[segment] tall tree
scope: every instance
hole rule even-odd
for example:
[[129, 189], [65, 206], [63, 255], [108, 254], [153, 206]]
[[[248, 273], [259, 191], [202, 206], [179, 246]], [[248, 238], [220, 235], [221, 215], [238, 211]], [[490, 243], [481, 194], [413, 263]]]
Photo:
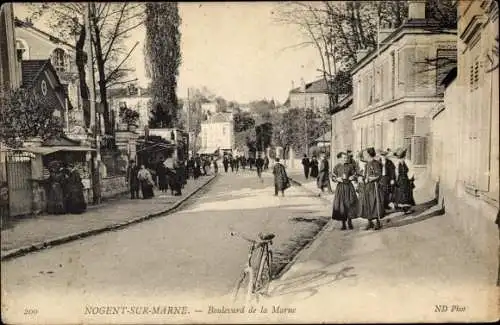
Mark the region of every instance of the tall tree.
[[[126, 83], [125, 77], [134, 70], [127, 66], [128, 61], [137, 44], [129, 50], [124, 45], [124, 41], [129, 37], [129, 33], [143, 23], [144, 8], [142, 3], [125, 3], [100, 2], [91, 4], [90, 19], [92, 23], [92, 36], [94, 52], [94, 62], [97, 68], [99, 95], [102, 105], [105, 130], [108, 134], [112, 132], [112, 123], [107, 100], [107, 89], [115, 85]], [[85, 41], [85, 33], [84, 16], [88, 7], [88, 3], [64, 2], [57, 3], [31, 3], [28, 8], [31, 12], [31, 18], [35, 20], [45, 17], [51, 29], [55, 31], [59, 37], [68, 42], [76, 44], [76, 64], [78, 69], [81, 93], [85, 103], [84, 108], [88, 120], [90, 115], [88, 111], [88, 88], [85, 81], [85, 65], [87, 61], [87, 56], [84, 51]]]
[[179, 29], [181, 21], [178, 10], [178, 6], [176, 2], [164, 2], [154, 3], [146, 3], [145, 15], [146, 37], [145, 55], [146, 59], [146, 70], [151, 78], [151, 87], [153, 106], [162, 111], [164, 113], [157, 115], [159, 120], [154, 121], [154, 124], [164, 127], [171, 127], [176, 125], [178, 105], [176, 92], [178, 71], [181, 61], [181, 57], [180, 42], [181, 34]]

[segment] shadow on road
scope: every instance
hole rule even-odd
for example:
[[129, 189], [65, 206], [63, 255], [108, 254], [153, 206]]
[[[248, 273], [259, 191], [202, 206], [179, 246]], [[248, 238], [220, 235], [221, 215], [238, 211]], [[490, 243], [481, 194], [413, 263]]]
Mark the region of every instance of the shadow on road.
[[277, 286], [272, 288], [268, 293], [270, 297], [275, 297], [293, 294], [294, 295], [301, 295], [301, 299], [307, 299], [317, 294], [320, 288], [322, 287], [344, 279], [357, 277], [357, 274], [353, 273], [354, 267], [347, 266], [335, 271], [329, 270], [327, 265], [326, 267], [302, 274], [292, 278], [283, 281]]

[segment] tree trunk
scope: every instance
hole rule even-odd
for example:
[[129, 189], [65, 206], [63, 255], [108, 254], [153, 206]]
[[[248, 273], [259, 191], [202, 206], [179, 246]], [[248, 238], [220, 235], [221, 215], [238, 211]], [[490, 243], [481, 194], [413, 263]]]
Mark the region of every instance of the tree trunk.
[[109, 105], [108, 107], [107, 96], [106, 81], [105, 64], [104, 57], [101, 44], [100, 34], [96, 23], [94, 23], [95, 36], [95, 40], [94, 44], [96, 52], [95, 54], [99, 78], [99, 86], [100, 100], [101, 106], [103, 110], [102, 112], [104, 120], [104, 134], [112, 134], [112, 127], [110, 122]]
[[79, 38], [76, 43], [76, 63], [78, 71], [80, 94], [83, 105], [83, 111], [84, 125], [87, 129], [90, 125], [90, 112], [89, 95], [89, 91], [88, 87], [86, 83], [86, 76], [85, 65], [87, 62], [87, 55], [84, 51], [86, 33], [85, 24], [81, 28]]

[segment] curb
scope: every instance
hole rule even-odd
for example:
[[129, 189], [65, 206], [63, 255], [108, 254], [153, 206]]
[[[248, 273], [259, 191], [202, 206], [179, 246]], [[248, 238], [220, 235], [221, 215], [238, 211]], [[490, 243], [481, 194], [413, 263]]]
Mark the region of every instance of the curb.
[[80, 239], [111, 231], [119, 230], [128, 226], [148, 220], [157, 217], [174, 212], [176, 210], [184, 203], [199, 191], [213, 181], [218, 175], [212, 175], [211, 178], [183, 198], [176, 202], [168, 208], [159, 212], [152, 213], [119, 223], [106, 226], [102, 228], [94, 229], [73, 234], [68, 235], [54, 239], [49, 240], [45, 242], [30, 245], [8, 251], [2, 255], [0, 259], [2, 262], [34, 252]]

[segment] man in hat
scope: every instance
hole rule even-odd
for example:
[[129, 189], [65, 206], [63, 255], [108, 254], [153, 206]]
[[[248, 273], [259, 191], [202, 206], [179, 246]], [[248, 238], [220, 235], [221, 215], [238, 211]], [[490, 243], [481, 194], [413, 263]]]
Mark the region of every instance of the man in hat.
[[139, 183], [138, 176], [139, 168], [135, 162], [134, 160], [130, 160], [129, 165], [127, 169], [126, 180], [129, 186], [130, 191], [131, 195], [131, 199], [139, 199]]
[[[365, 167], [364, 192], [363, 198], [362, 217], [368, 220], [370, 222], [365, 230], [373, 229], [377, 230], [382, 228], [380, 220], [383, 218], [385, 213], [383, 205], [383, 194], [380, 188], [379, 180], [382, 175], [382, 165], [376, 158], [376, 153], [375, 148], [371, 147], [366, 149], [366, 156], [367, 162]], [[373, 220], [376, 220], [376, 226], [374, 225]]]
[[304, 171], [304, 175], [306, 179], [307, 180], [309, 176], [310, 166], [310, 162], [308, 156], [307, 158], [307, 154], [304, 154], [304, 156], [302, 160], [303, 169]]
[[324, 192], [324, 188], [326, 187], [331, 195], [333, 192], [330, 182], [330, 176], [329, 163], [324, 153], [321, 153], [320, 158], [320, 164], [319, 173], [317, 177], [317, 185], [321, 192], [319, 195]]
[[288, 177], [284, 165], [280, 163], [280, 159], [276, 157], [276, 162], [273, 168], [274, 181], [275, 191], [275, 196], [278, 196], [278, 194], [281, 190], [282, 196], [284, 196], [284, 192], [290, 185]]
[[262, 178], [261, 176], [264, 164], [264, 159], [262, 157], [262, 153], [258, 153], [258, 154], [257, 158], [255, 162], [257, 173], [258, 176], [261, 180], [262, 182]]
[[380, 188], [383, 194], [383, 199], [384, 209], [389, 209], [389, 205], [392, 201], [393, 187], [395, 183], [395, 166], [393, 162], [388, 158], [388, 151], [380, 150], [378, 154], [380, 158], [380, 162], [382, 166], [382, 174], [380, 178]]

